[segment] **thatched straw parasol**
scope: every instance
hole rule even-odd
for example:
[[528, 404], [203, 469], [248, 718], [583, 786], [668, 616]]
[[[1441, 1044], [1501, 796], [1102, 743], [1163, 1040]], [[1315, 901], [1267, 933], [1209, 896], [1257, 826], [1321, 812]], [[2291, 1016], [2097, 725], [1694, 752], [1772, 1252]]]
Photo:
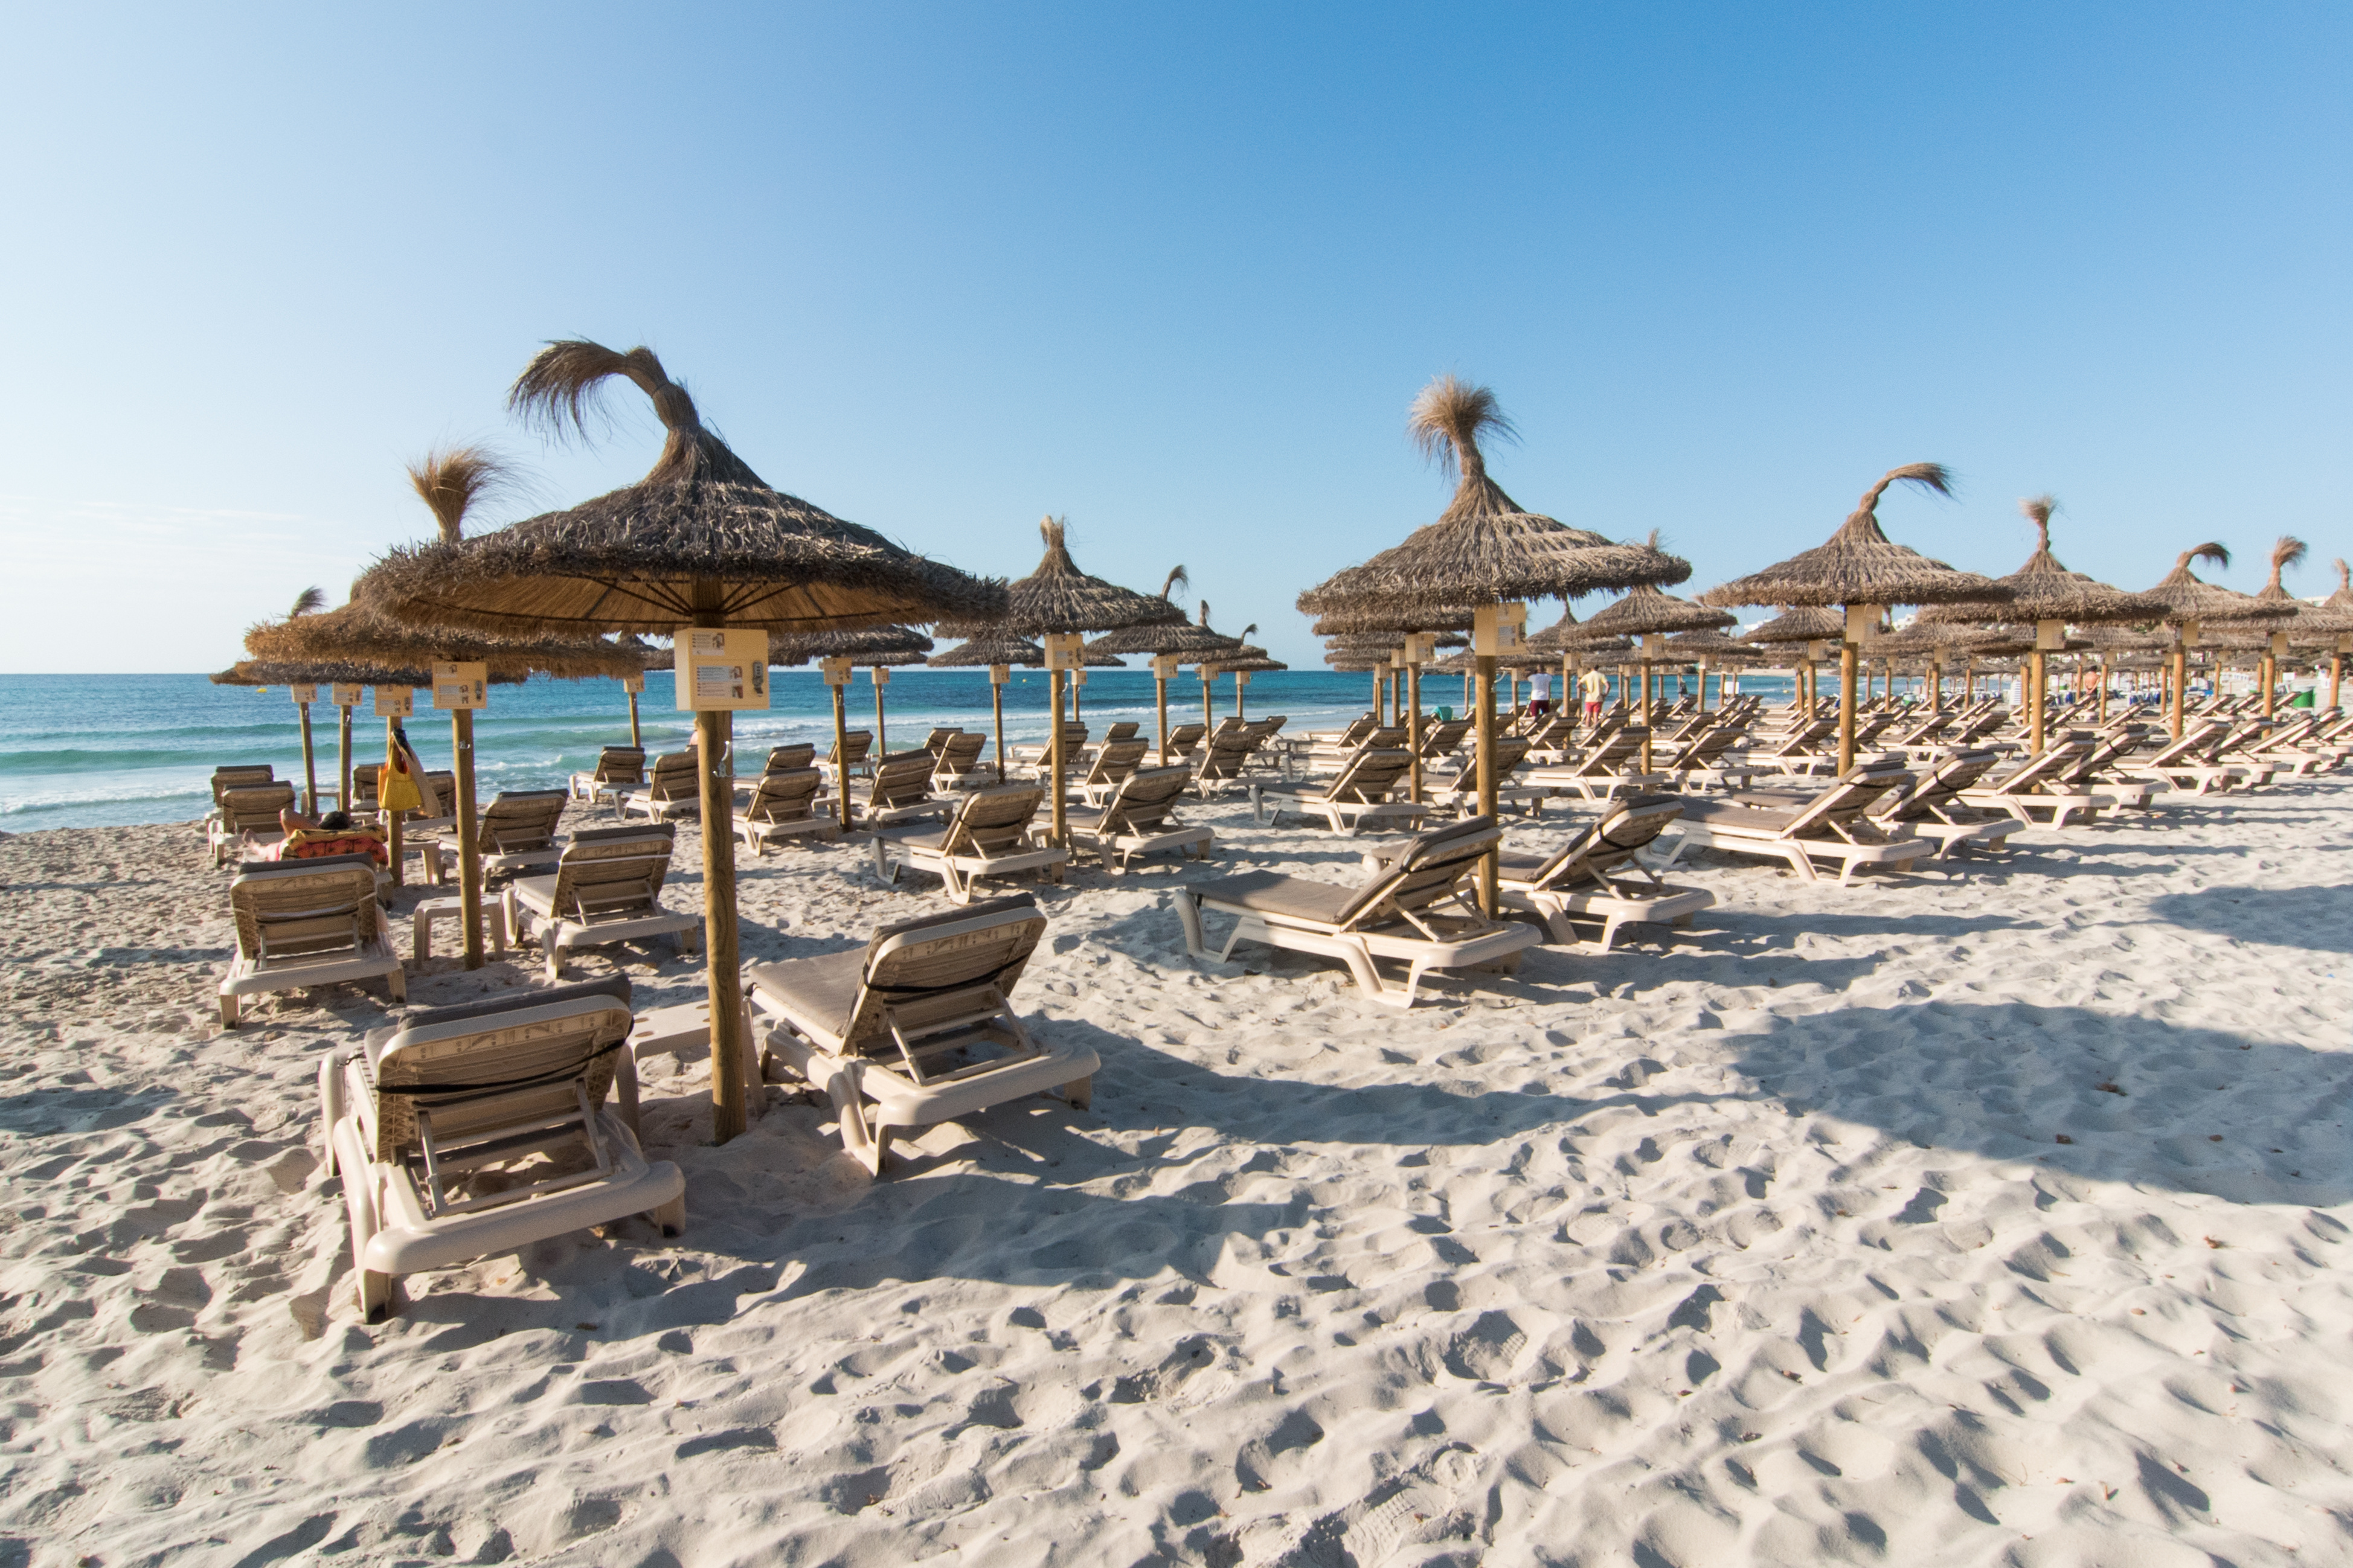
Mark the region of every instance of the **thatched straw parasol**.
[[[487, 675], [525, 676], [542, 671], [561, 679], [629, 678], [642, 674], [640, 654], [592, 636], [503, 635], [450, 629], [423, 629], [390, 616], [354, 585], [353, 600], [340, 609], [251, 628], [245, 640], [249, 653], [261, 659], [356, 659], [386, 666], [431, 668], [438, 663], [481, 664]], [[450, 713], [464, 966], [474, 970], [485, 963], [481, 876], [476, 833], [477, 803], [473, 710], [461, 681], [428, 681]], [[412, 488], [432, 513], [440, 542], [454, 546], [462, 541], [466, 519], [475, 504], [512, 489], [513, 479], [502, 461], [480, 447], [434, 448], [405, 470]], [[388, 813], [388, 836], [394, 879], [399, 880], [404, 862], [400, 815]], [[387, 718], [388, 764], [397, 722]]]
[[[212, 684], [260, 689], [281, 685], [290, 688], [378, 686], [413, 688], [432, 684], [429, 669], [396, 668], [347, 660], [276, 663], [248, 659], [209, 676]], [[352, 711], [349, 703], [336, 702], [339, 717], [337, 784], [334, 799], [347, 810], [351, 796], [352, 756]], [[314, 756], [310, 724], [310, 700], [298, 699], [307, 792], [305, 813], [317, 813]], [[318, 603], [318, 590], [312, 589], [297, 601], [297, 608]], [[492, 684], [518, 684], [522, 678], [517, 675], [494, 675]]]
[[1039, 525], [1046, 548], [1039, 566], [1026, 577], [1008, 585], [1005, 608], [987, 616], [942, 625], [942, 634], [966, 639], [997, 629], [1046, 638], [1051, 710], [1049, 747], [1052, 839], [1068, 847], [1062, 707], [1065, 670], [1084, 657], [1082, 645], [1074, 640], [1058, 650], [1057, 639], [1138, 626], [1179, 625], [1185, 618], [1168, 597], [1142, 595], [1081, 572], [1066, 547], [1067, 520], [1049, 516]]
[[[775, 666], [801, 666], [813, 659], [830, 664], [827, 682], [832, 693], [837, 759], [846, 756], [845, 694], [849, 672], [865, 667], [872, 673], [876, 718], [875, 753], [878, 759], [888, 754], [884, 692], [888, 679], [883, 669], [924, 664], [934, 645], [931, 637], [904, 626], [881, 626], [793, 635], [772, 640], [768, 659]], [[849, 807], [846, 763], [838, 779], [841, 827], [848, 830]]]
[[1204, 681], [1206, 715], [1208, 709], [1208, 694], [1218, 675], [1231, 673], [1236, 677], [1236, 718], [1246, 718], [1244, 692], [1250, 674], [1288, 669], [1288, 664], [1272, 659], [1264, 648], [1251, 645], [1246, 640], [1259, 629], [1254, 625], [1247, 626], [1229, 651], [1204, 658], [1200, 666]]
[[[1397, 545], [1300, 595], [1297, 608], [1318, 616], [1372, 612], [1442, 616], [1467, 606], [1493, 616], [1492, 626], [1522, 625], [1525, 609], [1505, 616], [1500, 607], [1548, 597], [1568, 600], [1599, 590], [1681, 583], [1690, 574], [1689, 563], [1646, 545], [1622, 544], [1524, 510], [1487, 474], [1481, 437], [1511, 438], [1515, 433], [1490, 389], [1467, 384], [1450, 374], [1431, 382], [1418, 397], [1409, 417], [1409, 433], [1426, 455], [1460, 476], [1454, 496], [1439, 519]], [[1492, 660], [1505, 635], [1491, 628], [1479, 638], [1487, 647], [1476, 710], [1480, 811], [1492, 817], [1497, 808]], [[1497, 856], [1489, 854], [1481, 875], [1482, 906], [1490, 918], [1497, 912]], [[1412, 719], [1414, 755], [1419, 755], [1418, 692]]]
[[[611, 377], [624, 376], [648, 395], [666, 432], [661, 454], [642, 481], [565, 510], [543, 514], [473, 539], [450, 540], [389, 554], [365, 580], [370, 595], [403, 620], [506, 633], [678, 633], [688, 626], [791, 632], [997, 616], [1005, 609], [1004, 588], [923, 558], [769, 486], [701, 421], [692, 400], [644, 347], [620, 353], [591, 342], [554, 342], [528, 364], [509, 394], [510, 408], [556, 435], [586, 435], [597, 396]], [[702, 812], [715, 1138], [724, 1143], [745, 1126], [745, 1062], [729, 788], [717, 769], [732, 732], [732, 714], [713, 707], [696, 710]]]
[[[2319, 607], [2353, 618], [2353, 570], [2342, 557], [2331, 562], [2339, 577], [2338, 586]], [[2345, 653], [2353, 650], [2353, 636], [2341, 629], [2331, 641], [2331, 692], [2329, 706], [2334, 710], [2339, 706], [2343, 659]]]
[[[1168, 763], [1167, 681], [1178, 668], [1198, 662], [1206, 654], [1226, 650], [1230, 641], [1180, 616], [1176, 620], [1129, 626], [1112, 631], [1085, 645], [1090, 665], [1099, 657], [1142, 653], [1153, 656], [1158, 735], [1157, 744], [1162, 766]], [[1174, 611], [1173, 591], [1190, 584], [1187, 570], [1181, 563], [1168, 572], [1158, 596]]]
[[1702, 706], [1705, 706], [1707, 677], [1712, 667], [1718, 673], [1719, 704], [1736, 692], [1738, 669], [1761, 662], [1762, 656], [1757, 648], [1725, 635], [1721, 629], [1699, 629], [1666, 636], [1662, 649], [1662, 659], [1671, 664], [1689, 663], [1696, 666]]
[[1811, 606], [1788, 607], [1782, 615], [1739, 634], [1741, 641], [1757, 645], [1802, 645], [1802, 651], [1796, 662], [1802, 672], [1802, 700], [1806, 714], [1812, 715], [1817, 703], [1815, 668], [1821, 658], [1827, 657], [1828, 646], [1844, 636], [1844, 619], [1837, 611]]
[[996, 742], [997, 783], [1005, 784], [1005, 740], [1002, 710], [1002, 689], [1013, 666], [1039, 668], [1046, 662], [1043, 647], [1008, 630], [986, 633], [931, 657], [926, 662], [934, 668], [964, 668], [985, 667], [989, 669]]
[[[311, 724], [310, 701], [296, 694], [305, 785], [303, 811], [316, 814], [318, 793], [315, 776], [315, 754]], [[339, 725], [341, 755], [337, 800], [340, 805], [347, 802], [349, 795], [350, 715], [347, 708], [343, 710]], [[324, 591], [314, 585], [299, 592], [289, 611], [289, 621], [315, 614], [324, 608]], [[244, 664], [212, 677], [216, 684], [269, 684], [272, 682], [249, 682], [227, 679]], [[303, 686], [316, 684], [313, 680], [297, 679], [284, 683]]]
[[1931, 626], [1954, 622], [2035, 627], [2035, 644], [2031, 652], [2029, 696], [2031, 751], [2039, 754], [2044, 748], [2044, 718], [2048, 691], [2047, 654], [2063, 647], [2068, 625], [2149, 624], [2162, 619], [2169, 606], [2162, 600], [2117, 589], [2064, 567], [2050, 551], [2050, 521], [2058, 506], [2055, 499], [2047, 495], [2020, 500], [2020, 510], [2037, 527], [2038, 546], [2021, 570], [1998, 580], [2013, 594], [2009, 605], [1934, 605], [1923, 611], [1917, 621]]
[[2294, 611], [2196, 578], [2189, 567], [2201, 561], [2227, 568], [2232, 561], [2228, 549], [2218, 542], [2209, 542], [2181, 552], [2173, 570], [2148, 592], [2148, 596], [2164, 601], [2168, 609], [2162, 621], [2173, 630], [2170, 721], [2171, 738], [2179, 739], [2184, 731], [2189, 649], [2198, 645], [2204, 626], [2288, 619]]
[[1891, 469], [1863, 494], [1857, 506], [1826, 543], [1700, 595], [1702, 604], [1723, 606], [1755, 605], [1836, 607], [1842, 612], [1838, 768], [1842, 775], [1854, 765], [1855, 679], [1861, 640], [1893, 605], [2008, 601], [2010, 593], [1985, 576], [1958, 570], [1888, 540], [1876, 517], [1876, 504], [1894, 483], [1911, 483], [1949, 497], [1951, 478], [1941, 464], [1919, 463]]
[[[1667, 594], [1654, 585], [1641, 584], [1587, 619], [1575, 634], [1565, 634], [1564, 640], [1582, 645], [1622, 637], [1640, 640], [1641, 701], [1637, 710], [1647, 728], [1654, 717], [1651, 689], [1653, 661], [1663, 654], [1664, 635], [1672, 632], [1715, 631], [1736, 624], [1737, 617], [1727, 611], [1704, 606]], [[1646, 731], [1640, 756], [1640, 771], [1649, 773], [1651, 760], [1651, 742]]]
[[2266, 585], [2253, 596], [2258, 602], [2287, 607], [2289, 618], [2269, 623], [2263, 670], [2263, 711], [2265, 718], [2274, 715], [2279, 661], [2292, 645], [2329, 647], [2333, 652], [2342, 649], [2348, 633], [2353, 633], [2353, 609], [2340, 609], [2330, 604], [2310, 605], [2289, 595], [2283, 585], [2283, 571], [2306, 560], [2308, 548], [2301, 539], [2283, 535], [2275, 543], [2271, 558], [2271, 571]]

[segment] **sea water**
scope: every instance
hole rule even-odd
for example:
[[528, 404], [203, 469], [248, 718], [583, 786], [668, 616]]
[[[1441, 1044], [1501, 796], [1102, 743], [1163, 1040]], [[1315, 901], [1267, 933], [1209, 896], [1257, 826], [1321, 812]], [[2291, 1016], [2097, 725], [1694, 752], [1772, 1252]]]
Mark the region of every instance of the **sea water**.
[[[0, 675], [0, 831], [191, 820], [210, 807], [208, 776], [218, 765], [269, 763], [280, 780], [302, 780], [298, 714], [288, 689], [215, 686], [203, 675]], [[600, 746], [628, 743], [628, 699], [617, 679], [555, 680], [537, 676], [525, 685], [494, 687], [475, 721], [478, 792], [563, 786], [572, 772], [592, 767]], [[986, 669], [915, 669], [894, 670], [883, 692], [885, 737], [893, 750], [918, 745], [934, 726], [952, 726], [992, 735], [990, 689]], [[739, 771], [756, 772], [767, 746], [799, 742], [816, 742], [821, 757], [832, 743], [832, 693], [814, 669], [774, 670], [771, 709], [734, 716]], [[1369, 707], [1371, 677], [1314, 669], [1254, 674], [1243, 697], [1247, 717], [1287, 716], [1292, 731], [1338, 727]], [[1079, 712], [1094, 733], [1123, 719], [1155, 733], [1155, 683], [1148, 669], [1090, 670]], [[650, 754], [681, 749], [691, 731], [691, 716], [675, 709], [670, 670], [649, 670], [638, 706], [644, 743]], [[1049, 677], [1041, 670], [1016, 669], [1002, 691], [1008, 743], [1039, 742], [1048, 735]], [[451, 728], [421, 689], [405, 731], [429, 769], [450, 766]], [[322, 792], [334, 787], [338, 710], [323, 700], [310, 709], [317, 773]], [[382, 762], [385, 726], [364, 700], [353, 714], [353, 761]], [[1171, 724], [1202, 719], [1202, 684], [1189, 668], [1167, 687]], [[874, 686], [863, 669], [844, 694], [849, 729], [875, 729]], [[1421, 685], [1425, 710], [1463, 704], [1461, 678], [1430, 673]], [[1210, 702], [1219, 717], [1235, 712], [1235, 678], [1219, 679]], [[1786, 700], [1787, 679], [1749, 676], [1743, 689]]]

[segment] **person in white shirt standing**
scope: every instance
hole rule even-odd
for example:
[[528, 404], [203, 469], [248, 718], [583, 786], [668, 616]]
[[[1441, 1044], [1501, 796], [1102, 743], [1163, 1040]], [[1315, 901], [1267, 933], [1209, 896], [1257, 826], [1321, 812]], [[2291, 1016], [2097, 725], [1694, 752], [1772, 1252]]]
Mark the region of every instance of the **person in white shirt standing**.
[[1526, 709], [1531, 715], [1548, 715], [1551, 710], [1551, 674], [1545, 670], [1538, 670], [1531, 674], [1529, 684], [1529, 700]]

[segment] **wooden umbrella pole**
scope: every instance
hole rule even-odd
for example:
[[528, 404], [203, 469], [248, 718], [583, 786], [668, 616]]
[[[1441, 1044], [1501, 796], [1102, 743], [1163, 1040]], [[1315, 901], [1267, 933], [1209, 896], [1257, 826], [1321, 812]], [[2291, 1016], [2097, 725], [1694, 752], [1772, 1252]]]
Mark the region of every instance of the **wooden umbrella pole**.
[[[381, 808], [387, 824], [387, 841], [390, 876], [395, 886], [404, 885], [405, 863], [402, 826], [405, 812], [396, 812], [388, 808]], [[388, 717], [385, 721], [387, 765], [395, 749], [396, 721]], [[378, 798], [380, 805], [383, 800], [384, 773], [379, 772]]]
[[643, 750], [638, 707], [638, 693], [632, 691], [628, 693], [629, 718], [630, 744], [633, 749]]
[[2178, 642], [2173, 651], [2172, 672], [2172, 697], [2170, 724], [2170, 738], [2177, 741], [2182, 738], [2184, 729], [2186, 682], [2186, 647]]
[[352, 805], [352, 747], [353, 712], [351, 707], [339, 705], [338, 741], [338, 772], [337, 802], [339, 808], [348, 812]]
[[831, 686], [835, 736], [834, 753], [837, 763], [838, 810], [840, 828], [846, 833], [849, 827], [850, 813], [844, 685]]
[[1844, 777], [1853, 767], [1855, 748], [1856, 688], [1859, 652], [1854, 643], [1842, 641], [1841, 651], [1841, 684], [1838, 733], [1840, 776]]
[[1155, 700], [1158, 733], [1158, 750], [1160, 764], [1166, 767], [1169, 762], [1169, 736], [1167, 714], [1167, 685], [1166, 678], [1155, 671]]
[[2110, 676], [2105, 651], [2099, 654], [2098, 670], [2099, 681], [2097, 699], [2096, 721], [2104, 725], [2107, 721]]
[[1216, 727], [1212, 710], [1214, 676], [1206, 668], [1202, 673], [1202, 697], [1204, 719], [1205, 742], [1207, 734], [1214, 731]]
[[1005, 763], [1005, 741], [1002, 708], [1002, 684], [992, 682], [992, 703], [995, 726], [997, 783], [1001, 785], [1006, 783]]
[[2029, 700], [2031, 704], [2030, 734], [2030, 752], [2038, 756], [2045, 750], [2045, 715], [2047, 683], [2046, 654], [2040, 647], [2031, 652]]
[[1647, 774], [1651, 767], [1651, 663], [1646, 658], [1641, 662], [1641, 676], [1642, 687], [1643, 717], [1644, 731], [1641, 748], [1638, 772]]
[[315, 816], [318, 811], [318, 795], [310, 702], [297, 703], [298, 708], [305, 784], [305, 812]]
[[1052, 728], [1049, 757], [1051, 773], [1051, 838], [1056, 846], [1068, 848], [1063, 773], [1064, 760], [1064, 740], [1062, 712], [1064, 672], [1057, 668], [1050, 671], [1052, 713]]
[[875, 755], [878, 761], [887, 758], [887, 731], [885, 727], [883, 679], [879, 666], [869, 671], [873, 679], [876, 722]]
[[1419, 662], [1407, 665], [1407, 679], [1409, 689], [1408, 720], [1409, 761], [1409, 802], [1419, 805], [1422, 796], [1422, 768], [1420, 752], [1421, 730], [1421, 715], [1419, 693]]
[[748, 1042], [745, 1037], [734, 878], [732, 788], [719, 769], [719, 758], [732, 738], [732, 713], [702, 710], [695, 713], [706, 918], [705, 950], [710, 1019], [713, 1142], [723, 1144], [745, 1131], [748, 1112], [744, 1094]]
[[2341, 652], [2332, 654], [2330, 671], [2330, 693], [2329, 707], [2333, 710], [2339, 708], [2339, 701], [2343, 657]]
[[[2259, 659], [2259, 678], [2263, 681], [2261, 710], [2263, 718], [2269, 719], [2274, 716], [2275, 690], [2277, 683], [2277, 665], [2274, 657], [2267, 649]], [[308, 750], [307, 705], [305, 710], [306, 761]]]
[[[1492, 820], [1497, 814], [1498, 780], [1496, 774], [1496, 718], [1494, 701], [1495, 656], [1483, 654], [1475, 656], [1478, 689], [1476, 711], [1476, 751], [1479, 812]], [[1499, 910], [1499, 858], [1497, 849], [1492, 847], [1482, 858], [1479, 880], [1481, 910], [1489, 919], [1496, 918]]]
[[476, 970], [484, 964], [484, 931], [480, 906], [482, 877], [480, 859], [475, 773], [473, 711], [461, 707], [451, 713], [459, 867], [459, 889], [465, 969]]

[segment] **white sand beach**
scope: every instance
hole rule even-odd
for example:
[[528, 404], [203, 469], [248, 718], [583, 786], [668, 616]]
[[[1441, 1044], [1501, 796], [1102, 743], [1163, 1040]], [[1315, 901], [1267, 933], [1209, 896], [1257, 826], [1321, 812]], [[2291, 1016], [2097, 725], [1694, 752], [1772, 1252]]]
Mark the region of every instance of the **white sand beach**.
[[[1675, 873], [1719, 900], [1673, 945], [1535, 949], [1516, 977], [1452, 984], [1408, 1015], [1362, 1004], [1339, 966], [1245, 948], [1229, 966], [1187, 958], [1167, 888], [1252, 867], [1347, 880], [1364, 844], [1213, 806], [1215, 860], [1042, 889], [1053, 932], [1015, 997], [1042, 1030], [1101, 1052], [1091, 1110], [1040, 1099], [931, 1131], [870, 1184], [797, 1094], [776, 1086], [746, 1137], [712, 1150], [706, 1064], [655, 1062], [647, 1074], [649, 1153], [686, 1170], [688, 1229], [671, 1241], [641, 1220], [406, 1281], [387, 1321], [360, 1321], [337, 1186], [319, 1173], [319, 1058], [385, 1019], [380, 988], [265, 998], [237, 1032], [218, 1029], [211, 991], [231, 947], [224, 887], [190, 826], [58, 830], [0, 841], [0, 1564], [306, 1563], [1345, 1564], [2280, 1564], [2353, 1562], [2353, 795], [2326, 777], [2215, 801], [2165, 796], [2154, 820], [2022, 833], [2014, 858], [1841, 888], [1707, 855]], [[746, 960], [831, 951], [944, 901], [929, 878], [884, 888], [861, 847], [783, 851], [741, 866]], [[409, 977], [412, 1005], [536, 984], [534, 952], [469, 974], [445, 956]], [[701, 969], [661, 947], [621, 953], [641, 1006], [700, 994]], [[699, 907], [699, 849], [687, 826], [667, 900]], [[1557, 808], [1514, 845], [1548, 844], [1577, 816]]]

